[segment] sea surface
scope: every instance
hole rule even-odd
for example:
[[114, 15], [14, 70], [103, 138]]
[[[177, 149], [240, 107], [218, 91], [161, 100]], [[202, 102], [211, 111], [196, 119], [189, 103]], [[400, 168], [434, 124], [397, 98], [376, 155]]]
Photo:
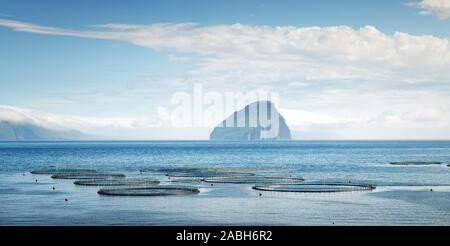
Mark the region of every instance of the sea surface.
[[[106, 142], [0, 142], [0, 225], [328, 225], [332, 226], [347, 225], [450, 225], [450, 166], [450, 141], [305, 141], [249, 142], [173, 141], [110, 141]], [[280, 176], [301, 176], [308, 182], [334, 182], [371, 184], [378, 186], [374, 191], [334, 193], [292, 193], [264, 192], [253, 190], [251, 184], [213, 184], [195, 182], [187, 184], [200, 188], [200, 193], [195, 195], [152, 197], [112, 197], [97, 194], [98, 187], [75, 186], [72, 180], [53, 179], [46, 175], [30, 175], [31, 170], [49, 167], [91, 168], [103, 171], [121, 172], [131, 177], [157, 177], [164, 184], [169, 184], [173, 181], [161, 174], [139, 173], [139, 169], [155, 167], [210, 167], [259, 170]], [[394, 161], [439, 161], [443, 165], [404, 166], [389, 165]]]

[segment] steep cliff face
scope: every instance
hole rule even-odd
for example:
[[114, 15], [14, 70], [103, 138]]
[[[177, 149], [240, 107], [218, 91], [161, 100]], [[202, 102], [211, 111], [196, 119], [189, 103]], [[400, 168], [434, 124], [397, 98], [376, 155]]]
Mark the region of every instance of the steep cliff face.
[[243, 140], [241, 141], [250, 140], [291, 140], [291, 134], [283, 116], [282, 117], [271, 101], [257, 101], [246, 106], [242, 109], [235, 112], [226, 119], [220, 124], [216, 126], [210, 135], [210, 140]]

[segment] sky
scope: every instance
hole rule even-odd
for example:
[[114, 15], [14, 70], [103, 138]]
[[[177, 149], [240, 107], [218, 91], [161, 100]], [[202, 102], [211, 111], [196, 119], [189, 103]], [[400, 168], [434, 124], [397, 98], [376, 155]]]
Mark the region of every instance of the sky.
[[[203, 91], [215, 93], [219, 96], [225, 92], [242, 93], [262, 90], [279, 94], [277, 106], [297, 139], [450, 139], [450, 0], [400, 0], [242, 1], [204, 1], [198, 0], [140, 1], [88, 0], [48, 1], [0, 0], [0, 119], [21, 122], [31, 122], [50, 128], [73, 129], [105, 139], [207, 139], [212, 127], [220, 122], [220, 117], [205, 124], [187, 124], [183, 127], [174, 126], [172, 116], [178, 105], [174, 101], [174, 95], [181, 92], [192, 95], [195, 86], [201, 86]], [[233, 111], [225, 110], [225, 116]]]

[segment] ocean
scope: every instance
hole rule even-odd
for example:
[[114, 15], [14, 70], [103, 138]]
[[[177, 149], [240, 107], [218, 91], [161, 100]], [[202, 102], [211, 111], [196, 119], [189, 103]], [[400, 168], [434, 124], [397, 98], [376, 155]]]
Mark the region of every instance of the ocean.
[[[450, 225], [450, 166], [450, 141], [301, 141], [245, 142], [181, 141], [88, 141], [84, 142], [0, 142], [0, 225], [310, 225]], [[172, 181], [162, 174], [140, 173], [139, 169], [157, 167], [189, 167], [264, 170], [278, 176], [301, 176], [308, 182], [333, 182], [373, 184], [377, 188], [371, 191], [328, 193], [285, 193], [252, 190], [252, 184], [223, 184], [189, 183], [201, 189], [197, 195], [149, 197], [118, 197], [97, 195], [98, 187], [75, 186], [71, 180], [50, 179], [49, 175], [30, 175], [31, 170], [49, 167], [91, 168], [103, 171], [121, 172], [131, 177], [154, 177], [169, 185]], [[394, 161], [441, 161], [442, 165], [397, 166], [389, 164]]]

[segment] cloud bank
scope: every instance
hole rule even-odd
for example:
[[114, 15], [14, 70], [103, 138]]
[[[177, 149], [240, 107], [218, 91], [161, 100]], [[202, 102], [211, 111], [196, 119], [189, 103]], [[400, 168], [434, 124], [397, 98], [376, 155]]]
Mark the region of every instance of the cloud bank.
[[[280, 113], [285, 117], [286, 121], [292, 132], [295, 139], [446, 139], [450, 138], [448, 127], [450, 123], [450, 112], [440, 109], [424, 107], [408, 113], [399, 113], [394, 110], [384, 114], [362, 117], [339, 117], [302, 110], [294, 109], [280, 108]], [[0, 121], [34, 124], [51, 130], [64, 131], [77, 131], [92, 139], [106, 140], [110, 139], [131, 140], [168, 139], [178, 140], [182, 135], [182, 139], [208, 139], [212, 127], [184, 128], [170, 127], [170, 123], [157, 124], [146, 118], [131, 118], [89, 117], [53, 114], [36, 110], [0, 105]], [[164, 121], [164, 112], [160, 112], [157, 117]], [[437, 121], [441, 124], [429, 124]]]
[[196, 129], [192, 128], [177, 128], [171, 127], [163, 109], [158, 109], [158, 113], [153, 117], [90, 117], [75, 115], [57, 114], [26, 108], [15, 107], [7, 105], [0, 105], [0, 121], [6, 121], [12, 123], [30, 124], [42, 127], [51, 130], [65, 132], [75, 131], [81, 133], [90, 140], [96, 139], [101, 140], [174, 140], [185, 139], [208, 139], [211, 128], [200, 128]]
[[[385, 138], [450, 138], [450, 99], [448, 95], [450, 91], [450, 43], [447, 39], [430, 35], [413, 35], [402, 32], [387, 34], [370, 25], [357, 29], [346, 26], [310, 27], [281, 26], [275, 27], [237, 24], [204, 26], [192, 23], [161, 23], [145, 25], [115, 24], [97, 25], [78, 30], [38, 25], [31, 23], [0, 19], [0, 25], [22, 32], [121, 41], [146, 48], [167, 53], [171, 63], [191, 63], [193, 68], [188, 71], [188, 82], [202, 83], [208, 89], [219, 91], [232, 90], [245, 91], [257, 88], [280, 92], [283, 96], [281, 111], [297, 138], [370, 138], [374, 139]], [[187, 137], [185, 132], [155, 130], [168, 115], [164, 110], [158, 110], [155, 118], [123, 117], [89, 117], [48, 115], [45, 119], [38, 118], [45, 114], [27, 112], [27, 116], [36, 116], [33, 120], [45, 124], [74, 127], [92, 132], [113, 132], [129, 138], [171, 138], [170, 136], [156, 135], [162, 132], [183, 138], [207, 138], [210, 129], [200, 129], [196, 136]], [[175, 78], [184, 84], [185, 78]], [[132, 98], [142, 98], [141, 90], [137, 96]], [[111, 96], [111, 102], [118, 98]]]
[[[306, 81], [341, 80], [356, 80], [413, 83], [443, 81], [450, 81], [450, 44], [448, 40], [430, 35], [419, 36], [401, 32], [389, 36], [371, 25], [358, 29], [353, 29], [347, 26], [309, 27], [280, 26], [276, 27], [245, 25], [240, 24], [204, 26], [191, 23], [180, 23], [176, 24], [166, 23], [143, 25], [113, 24], [97, 25], [85, 30], [75, 30], [37, 25], [30, 23], [0, 19], [0, 25], [18, 31], [52, 35], [58, 35], [123, 41], [146, 48], [168, 52], [179, 53], [197, 58], [196, 68], [191, 71], [192, 76], [209, 83], [236, 80], [248, 83], [262, 83]], [[170, 59], [175, 60], [173, 54]]]
[[418, 8], [422, 10], [419, 14], [428, 16], [433, 15], [442, 20], [444, 20], [450, 18], [450, 0], [423, 0], [419, 2], [413, 2], [408, 5]]
[[105, 128], [116, 129], [124, 129], [133, 127], [135, 119], [127, 118], [102, 118], [86, 117], [67, 115], [59, 115], [31, 109], [15, 107], [6, 105], [0, 105], [0, 120], [15, 123], [33, 124], [48, 129], [62, 131], [69, 131], [73, 130], [84, 133], [90, 134], [96, 136], [95, 132], [99, 129]]

